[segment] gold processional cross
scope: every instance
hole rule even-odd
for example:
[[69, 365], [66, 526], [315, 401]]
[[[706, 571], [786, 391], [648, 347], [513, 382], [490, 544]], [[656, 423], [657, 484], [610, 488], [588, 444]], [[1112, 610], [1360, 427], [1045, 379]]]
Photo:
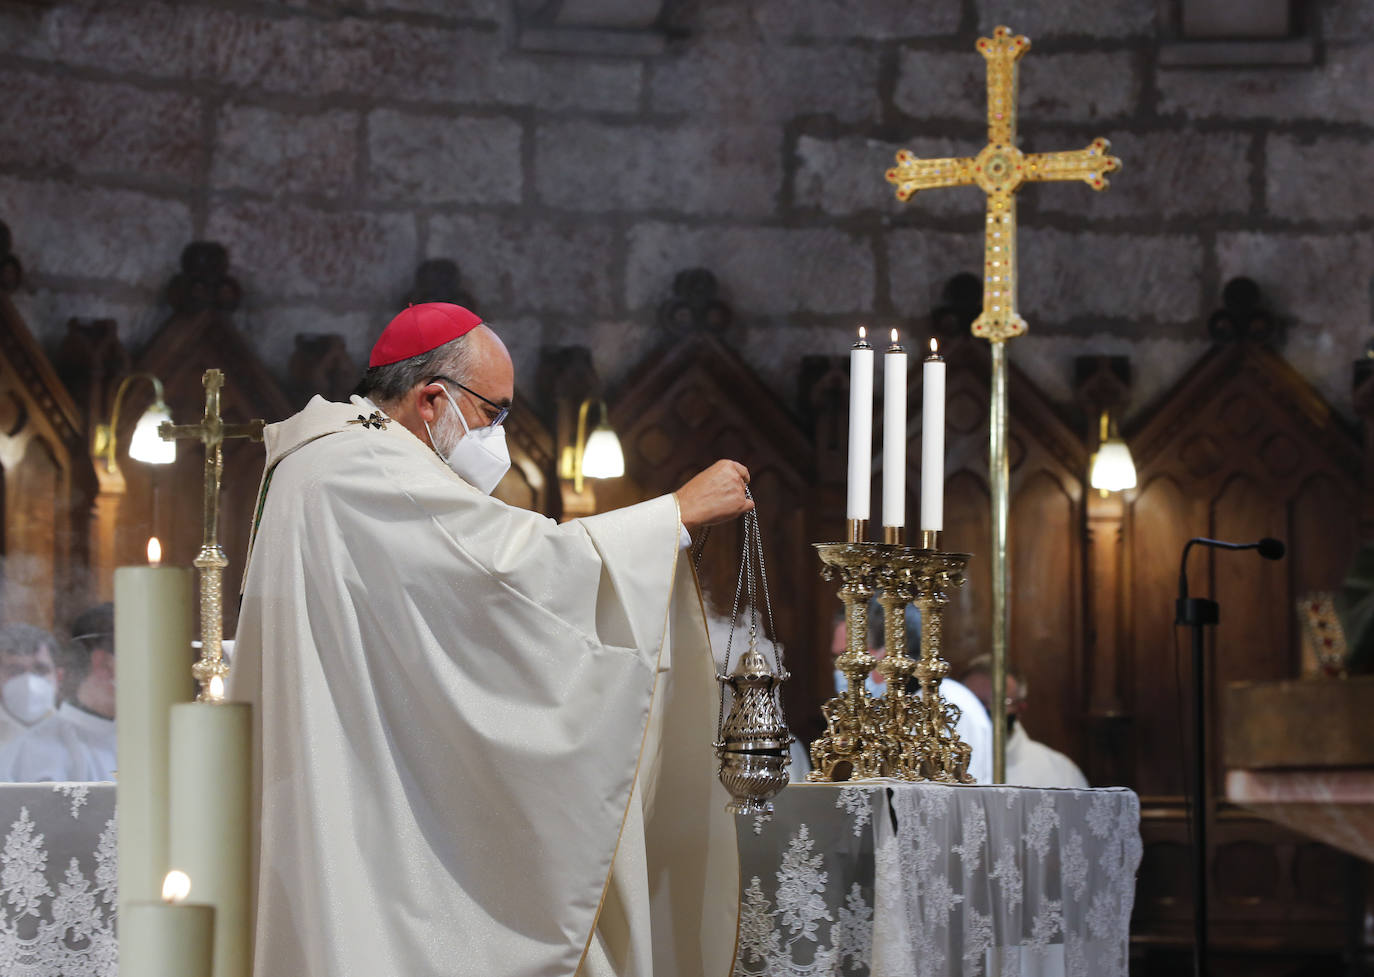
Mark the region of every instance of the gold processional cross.
[[222, 444], [225, 439], [245, 437], [257, 441], [262, 441], [264, 421], [259, 419], [240, 424], [224, 424], [220, 414], [220, 394], [225, 376], [220, 369], [208, 369], [203, 376], [206, 398], [203, 418], [199, 424], [181, 425], [164, 422], [159, 426], [158, 435], [165, 440], [194, 439], [202, 441], [205, 447], [203, 540], [201, 548], [193, 564], [199, 571], [202, 646], [200, 656], [191, 670], [199, 686], [198, 701], [223, 702], [225, 679], [229, 670], [222, 657], [222, 573], [229, 563], [217, 537], [220, 487], [222, 471]]
[[[1107, 139], [1096, 139], [1082, 150], [1051, 153], [1024, 154], [1016, 145], [1017, 62], [1030, 48], [1029, 40], [1000, 25], [991, 38], [979, 38], [977, 47], [987, 63], [988, 144], [973, 158], [918, 159], [906, 149], [896, 153], [897, 165], [886, 172], [886, 179], [896, 186], [897, 199], [905, 201], [921, 190], [975, 184], [987, 194], [984, 265], [983, 310], [971, 327], [974, 335], [991, 342], [992, 362], [990, 429], [990, 493], [992, 498], [993, 552], [992, 572], [993, 702], [1005, 701], [1005, 669], [1008, 638], [1007, 595], [1008, 589], [1007, 528], [1009, 504], [1009, 475], [1007, 445], [1006, 341], [1026, 333], [1027, 324], [1017, 311], [1015, 193], [1026, 182], [1082, 180], [1097, 191], [1108, 186], [1104, 175], [1120, 168], [1120, 160], [1110, 155]], [[1005, 782], [1005, 724], [994, 721], [994, 781]]]

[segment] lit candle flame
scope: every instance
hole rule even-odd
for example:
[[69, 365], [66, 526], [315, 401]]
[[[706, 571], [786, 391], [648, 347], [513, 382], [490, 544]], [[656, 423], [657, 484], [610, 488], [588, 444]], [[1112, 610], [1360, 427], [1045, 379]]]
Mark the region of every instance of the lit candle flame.
[[858, 335], [860, 340], [866, 339], [866, 327], [861, 324], [858, 328]]
[[934, 337], [930, 341], [930, 349], [932, 354], [938, 353], [938, 346], [937, 341]]
[[170, 870], [165, 877], [162, 888], [162, 901], [172, 904], [180, 903], [189, 896], [191, 888], [191, 880], [187, 874], [179, 870]]
[[891, 331], [891, 342], [895, 345], [898, 341], [898, 331], [895, 327]]
[[208, 684], [208, 695], [210, 698], [217, 699], [223, 698], [225, 689], [224, 679], [218, 675], [212, 675]]
[[149, 539], [147, 546], [147, 557], [149, 565], [156, 566], [160, 564], [162, 556], [162, 549], [158, 538], [154, 536]]

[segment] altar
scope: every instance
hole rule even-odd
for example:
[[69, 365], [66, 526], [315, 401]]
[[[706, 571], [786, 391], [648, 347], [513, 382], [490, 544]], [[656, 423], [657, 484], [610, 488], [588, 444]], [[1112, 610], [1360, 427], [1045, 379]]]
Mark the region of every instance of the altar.
[[[736, 974], [745, 977], [833, 974], [881, 977], [1092, 975], [1098, 977], [1127, 973], [1128, 931], [1141, 852], [1138, 797], [1127, 789], [1074, 790], [954, 786], [877, 781], [860, 784], [793, 784], [776, 798], [773, 815], [737, 819], [741, 864], [741, 914]], [[4, 833], [0, 872], [0, 967], [5, 974], [116, 977], [114, 784], [6, 784], [0, 786], [0, 828]]]
[[776, 798], [774, 814], [737, 821], [741, 861], [741, 915], [736, 977], [800, 977], [817, 974], [987, 977], [1126, 974], [1136, 871], [1141, 857], [1138, 797], [1127, 789], [1039, 789], [870, 781], [860, 784], [793, 784]]

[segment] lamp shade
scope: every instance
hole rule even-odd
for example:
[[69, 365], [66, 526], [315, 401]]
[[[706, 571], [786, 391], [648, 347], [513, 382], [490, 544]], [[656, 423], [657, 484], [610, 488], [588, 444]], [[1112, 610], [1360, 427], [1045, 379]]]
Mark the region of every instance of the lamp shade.
[[176, 453], [175, 441], [162, 440], [158, 433], [159, 426], [163, 421], [170, 422], [171, 416], [166, 404], [159, 400], [147, 409], [137, 423], [129, 446], [129, 458], [149, 464], [170, 464], [175, 461]]
[[1090, 473], [1090, 484], [1094, 488], [1106, 491], [1120, 491], [1135, 487], [1137, 483], [1137, 474], [1129, 449], [1125, 442], [1119, 438], [1108, 438], [1102, 442], [1094, 458]]
[[623, 476], [625, 470], [623, 453], [617, 436], [609, 426], [603, 424], [594, 430], [587, 441], [582, 462], [582, 473], [585, 477], [598, 478], [611, 478]]

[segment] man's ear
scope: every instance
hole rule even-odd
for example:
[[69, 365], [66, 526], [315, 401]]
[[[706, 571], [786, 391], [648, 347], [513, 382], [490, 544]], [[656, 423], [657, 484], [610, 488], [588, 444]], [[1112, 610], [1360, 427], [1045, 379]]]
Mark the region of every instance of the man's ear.
[[425, 385], [417, 386], [415, 393], [415, 407], [418, 414], [426, 423], [433, 424], [440, 415], [445, 405], [446, 397], [441, 384], [436, 381]]

